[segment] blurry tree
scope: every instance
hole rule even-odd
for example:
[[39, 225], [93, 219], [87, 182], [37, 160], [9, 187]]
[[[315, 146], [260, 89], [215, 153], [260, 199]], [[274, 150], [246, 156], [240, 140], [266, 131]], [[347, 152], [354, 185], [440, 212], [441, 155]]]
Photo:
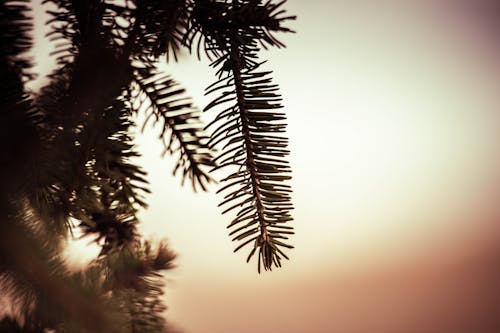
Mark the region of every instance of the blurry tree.
[[[49, 37], [56, 42], [57, 67], [49, 76], [49, 83], [37, 93], [28, 91], [25, 86], [33, 77], [31, 61], [25, 57], [31, 46], [32, 26], [29, 0], [0, 2], [0, 162], [0, 293], [9, 303], [18, 320], [5, 316], [0, 323], [1, 332], [166, 332], [170, 330], [162, 317], [162, 271], [171, 268], [174, 256], [164, 243], [153, 244], [142, 239], [136, 230], [138, 209], [146, 207], [144, 196], [148, 193], [145, 172], [131, 160], [137, 156], [130, 130], [138, 113], [160, 126], [165, 150], [178, 158], [174, 173], [178, 172], [203, 191], [212, 179], [208, 171], [229, 168], [222, 182], [224, 212], [238, 210], [229, 225], [234, 240], [239, 242], [235, 251], [246, 246], [250, 248], [248, 260], [256, 253], [258, 270], [280, 266], [285, 254], [287, 236], [293, 232], [287, 222], [291, 220], [290, 186], [283, 182], [290, 178], [286, 160], [285, 115], [275, 110], [281, 108], [277, 86], [271, 83], [270, 72], [259, 70], [258, 50], [262, 47], [283, 46], [272, 33], [290, 31], [281, 24], [294, 17], [285, 15], [282, 4], [255, 0], [228, 1], [212, 0], [51, 0]], [[206, 92], [217, 96], [204, 110], [219, 109], [216, 119], [205, 128], [200, 119], [200, 112], [174, 80], [157, 68], [161, 56], [171, 61], [182, 46], [197, 54], [204, 53], [217, 71], [217, 80]], [[70, 271], [61, 255], [67, 237], [75, 228], [86, 237], [92, 237], [101, 248], [100, 255], [81, 271]], [[222, 147], [215, 157], [215, 147]]]

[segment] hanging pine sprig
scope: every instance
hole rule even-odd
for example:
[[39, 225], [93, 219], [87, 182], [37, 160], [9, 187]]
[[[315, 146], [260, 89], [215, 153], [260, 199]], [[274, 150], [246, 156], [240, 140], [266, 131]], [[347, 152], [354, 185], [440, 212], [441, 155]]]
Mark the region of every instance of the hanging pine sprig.
[[217, 69], [218, 81], [206, 89], [208, 94], [219, 94], [204, 110], [206, 111], [216, 108], [220, 110], [214, 121], [206, 127], [214, 129], [209, 143], [211, 147], [222, 145], [222, 152], [215, 160], [219, 165], [212, 170], [228, 168], [232, 173], [221, 181], [225, 184], [218, 192], [226, 193], [220, 205], [225, 207], [223, 213], [234, 211], [236, 215], [228, 226], [232, 240], [240, 242], [235, 251], [247, 245], [251, 246], [247, 261], [258, 252], [258, 271], [262, 266], [267, 270], [273, 266], [280, 267], [282, 258], [289, 259], [283, 249], [293, 247], [287, 243], [288, 236], [293, 233], [293, 228], [287, 224], [292, 220], [290, 212], [293, 208], [290, 196], [291, 188], [284, 182], [290, 178], [290, 168], [285, 158], [288, 154], [286, 138], [283, 134], [286, 127], [284, 113], [279, 111], [282, 107], [277, 85], [273, 84], [269, 73], [260, 69], [262, 64], [258, 59], [259, 46], [284, 46], [274, 37], [273, 32], [285, 32], [290, 30], [282, 26], [283, 22], [295, 17], [286, 16], [280, 7], [284, 2], [276, 4], [258, 1], [215, 1], [206, 0], [194, 2], [192, 24], [187, 30], [186, 41], [189, 45], [200, 44], [203, 39], [205, 52], [213, 59], [212, 66]]

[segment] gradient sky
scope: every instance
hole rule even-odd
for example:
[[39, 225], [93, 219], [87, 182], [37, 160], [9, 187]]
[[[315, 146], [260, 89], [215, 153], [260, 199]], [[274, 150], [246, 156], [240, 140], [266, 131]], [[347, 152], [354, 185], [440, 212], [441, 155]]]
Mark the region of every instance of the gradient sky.
[[[491, 333], [500, 331], [500, 293], [500, 223], [500, 153], [498, 146], [500, 123], [500, 49], [497, 20], [500, 14], [473, 1], [312, 1], [289, 0], [286, 9], [299, 18], [288, 25], [298, 33], [282, 37], [288, 48], [262, 53], [280, 86], [288, 116], [294, 193], [296, 234], [291, 241], [296, 246], [283, 269], [258, 275], [255, 266], [244, 263], [245, 253], [233, 254], [226, 228], [230, 216], [221, 216], [214, 186], [209, 193], [192, 193], [190, 186], [179, 188], [179, 179], [172, 177], [173, 159], [160, 159], [161, 147], [153, 130], [139, 136], [138, 141], [153, 192], [149, 198], [150, 208], [142, 213], [144, 234], [167, 239], [178, 254], [178, 268], [167, 275], [168, 319], [188, 333], [306, 332], [377, 333], [466, 332]], [[185, 86], [200, 106], [206, 105], [203, 89], [213, 81], [213, 72], [205, 62], [186, 56], [165, 68]], [[49, 66], [50, 58], [39, 64], [41, 72]], [[38, 52], [44, 53], [45, 44], [39, 43]]]

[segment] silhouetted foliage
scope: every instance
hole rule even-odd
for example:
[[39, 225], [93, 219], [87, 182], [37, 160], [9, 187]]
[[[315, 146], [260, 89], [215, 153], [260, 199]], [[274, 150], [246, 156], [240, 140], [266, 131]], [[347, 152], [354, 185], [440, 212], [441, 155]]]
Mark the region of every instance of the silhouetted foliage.
[[[212, 180], [209, 171], [228, 168], [229, 172], [222, 182], [224, 212], [237, 211], [229, 226], [233, 240], [239, 242], [236, 251], [245, 246], [250, 248], [248, 260], [257, 252], [258, 271], [280, 265], [286, 248], [292, 248], [286, 241], [293, 229], [288, 224], [291, 219], [290, 186], [285, 183], [289, 176], [287, 141], [283, 134], [285, 125], [277, 86], [271, 82], [270, 72], [261, 70], [258, 54], [261, 47], [284, 46], [273, 35], [277, 32], [290, 32], [282, 23], [291, 19], [282, 8], [284, 2], [193, 0], [44, 0], [51, 5], [48, 37], [54, 41], [58, 67], [49, 75], [49, 83], [38, 92], [28, 92], [26, 85], [33, 77], [32, 64], [25, 54], [31, 47], [32, 23], [29, 0], [0, 2], [0, 130], [2, 149], [0, 167], [0, 292], [12, 302], [15, 319], [5, 316], [0, 322], [0, 332], [43, 332], [48, 329], [60, 332], [170, 332], [163, 316], [163, 271], [170, 269], [175, 256], [164, 243], [154, 244], [142, 239], [137, 230], [137, 210], [146, 207], [145, 195], [149, 192], [145, 173], [133, 160], [137, 157], [130, 129], [135, 126], [134, 120], [138, 114], [160, 127], [164, 151], [179, 157], [174, 172], [191, 181], [194, 189], [206, 190]], [[172, 61], [181, 48], [206, 55], [217, 70], [217, 81], [206, 89], [216, 97], [204, 110], [218, 109], [216, 119], [205, 128], [198, 110], [177, 82], [157, 67], [161, 56]], [[61, 253], [69, 233], [76, 229], [86, 237], [92, 237], [101, 248], [100, 255], [81, 271], [69, 271]]]

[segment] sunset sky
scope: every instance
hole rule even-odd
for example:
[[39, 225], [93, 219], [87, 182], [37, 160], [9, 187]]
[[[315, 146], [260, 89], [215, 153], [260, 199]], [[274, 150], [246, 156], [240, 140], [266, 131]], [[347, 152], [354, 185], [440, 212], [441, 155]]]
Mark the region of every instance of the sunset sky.
[[[171, 176], [174, 160], [159, 156], [162, 149], [153, 128], [138, 137], [138, 148], [144, 155], [140, 162], [148, 172], [153, 194], [149, 196], [150, 209], [141, 213], [144, 234], [157, 239], [166, 238], [178, 255], [178, 267], [167, 275], [167, 318], [184, 331], [194, 333], [332, 333], [469, 333], [500, 332], [500, 149], [500, 29], [498, 8], [480, 7], [480, 1], [310, 1], [290, 0], [285, 7], [299, 18], [288, 25], [298, 33], [281, 36], [287, 47], [261, 53], [283, 95], [288, 120], [293, 178], [296, 234], [290, 242], [296, 246], [282, 269], [258, 275], [255, 265], [245, 264], [245, 253], [235, 254], [226, 228], [231, 216], [222, 216], [215, 185], [206, 193], [193, 193], [190, 186], [179, 187], [180, 180]], [[201, 108], [209, 101], [202, 93], [215, 77], [206, 60], [200, 62], [186, 54], [177, 64], [169, 64], [164, 68], [183, 84]], [[51, 59], [46, 56], [48, 44], [43, 42], [42, 19], [38, 16], [37, 57], [41, 74], [50, 68]]]

